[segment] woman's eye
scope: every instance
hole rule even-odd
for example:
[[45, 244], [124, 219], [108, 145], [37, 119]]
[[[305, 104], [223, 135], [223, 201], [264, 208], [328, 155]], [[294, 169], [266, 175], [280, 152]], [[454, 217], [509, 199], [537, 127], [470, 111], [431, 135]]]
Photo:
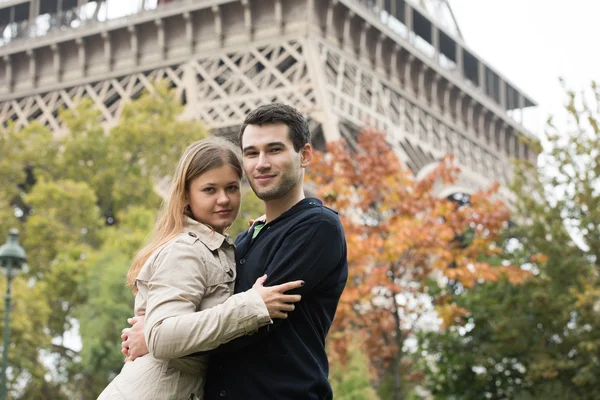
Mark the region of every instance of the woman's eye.
[[212, 193], [216, 190], [213, 188], [205, 188], [204, 187], [203, 192], [210, 193]]
[[228, 190], [232, 192], [236, 192], [240, 189], [239, 188], [238, 186], [230, 186], [229, 185]]

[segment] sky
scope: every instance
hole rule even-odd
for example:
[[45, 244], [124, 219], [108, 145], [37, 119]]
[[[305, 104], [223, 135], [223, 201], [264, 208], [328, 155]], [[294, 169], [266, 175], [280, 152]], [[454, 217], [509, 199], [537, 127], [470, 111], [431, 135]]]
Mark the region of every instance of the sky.
[[527, 112], [525, 126], [536, 135], [542, 134], [548, 115], [555, 115], [556, 121], [560, 124], [564, 99], [564, 92], [559, 83], [559, 77], [564, 78], [568, 87], [575, 90], [582, 90], [589, 87], [592, 80], [600, 81], [600, 54], [598, 40], [600, 36], [600, 0], [448, 0], [467, 46], [499, 72], [538, 103], [537, 109]]

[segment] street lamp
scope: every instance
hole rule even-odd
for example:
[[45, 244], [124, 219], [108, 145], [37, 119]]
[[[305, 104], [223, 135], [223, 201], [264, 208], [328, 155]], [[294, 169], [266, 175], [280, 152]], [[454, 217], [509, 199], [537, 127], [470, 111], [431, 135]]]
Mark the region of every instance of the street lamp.
[[5, 321], [4, 326], [3, 349], [2, 378], [2, 383], [0, 395], [0, 400], [6, 400], [7, 392], [7, 377], [8, 357], [9, 335], [9, 317], [11, 298], [11, 286], [12, 280], [20, 270], [26, 259], [26, 255], [24, 250], [19, 244], [18, 239], [19, 233], [17, 229], [13, 228], [9, 231], [7, 242], [0, 247], [0, 267], [6, 269], [7, 285], [5, 300]]

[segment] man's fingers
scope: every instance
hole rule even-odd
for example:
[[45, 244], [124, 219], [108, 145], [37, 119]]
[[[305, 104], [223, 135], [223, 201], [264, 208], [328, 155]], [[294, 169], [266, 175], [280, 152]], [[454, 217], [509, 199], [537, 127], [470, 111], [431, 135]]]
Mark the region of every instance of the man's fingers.
[[301, 299], [301, 295], [281, 295], [280, 300], [283, 303], [296, 303], [300, 301]]
[[281, 293], [283, 293], [293, 289], [299, 288], [303, 286], [305, 281], [299, 280], [298, 281], [294, 281], [274, 286], [272, 288], [277, 291]]

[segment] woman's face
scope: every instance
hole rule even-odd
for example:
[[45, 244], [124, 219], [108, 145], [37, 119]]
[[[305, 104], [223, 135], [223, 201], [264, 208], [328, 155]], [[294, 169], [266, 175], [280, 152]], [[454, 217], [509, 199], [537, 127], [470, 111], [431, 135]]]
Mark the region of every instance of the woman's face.
[[188, 199], [191, 210], [195, 220], [202, 223], [210, 226], [219, 233], [223, 233], [226, 228], [232, 225], [239, 212], [241, 200], [240, 184], [240, 180], [235, 170], [230, 165], [226, 164], [222, 166], [208, 171], [192, 180], [189, 186]]

